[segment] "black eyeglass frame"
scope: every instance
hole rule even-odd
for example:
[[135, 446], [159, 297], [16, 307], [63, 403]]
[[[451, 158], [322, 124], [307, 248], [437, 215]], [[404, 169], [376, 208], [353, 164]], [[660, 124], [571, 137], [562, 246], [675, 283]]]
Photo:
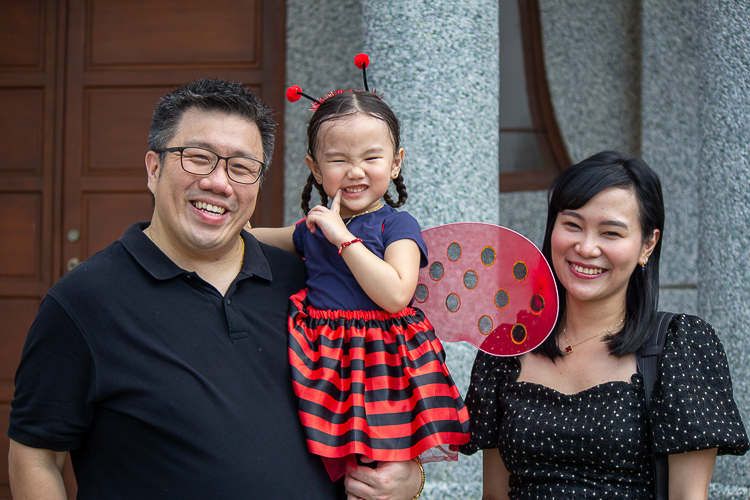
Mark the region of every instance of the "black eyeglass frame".
[[[172, 147], [156, 150], [153, 152], [160, 153], [167, 152], [180, 154], [180, 161], [181, 167], [184, 171], [193, 175], [206, 176], [212, 174], [216, 168], [220, 160], [225, 160], [225, 170], [228, 178], [234, 182], [244, 185], [252, 185], [257, 183], [265, 174], [267, 167], [266, 163], [256, 159], [245, 156], [238, 155], [227, 157], [222, 156], [206, 148], [194, 146], [185, 146], [181, 147]], [[185, 149], [198, 149], [212, 154], [217, 157], [216, 161], [210, 171], [202, 174], [189, 171], [184, 167], [183, 160], [183, 153]], [[235, 158], [245, 158], [255, 162], [261, 165], [261, 171], [257, 178], [252, 182], [244, 182], [233, 179], [229, 172], [229, 160]]]

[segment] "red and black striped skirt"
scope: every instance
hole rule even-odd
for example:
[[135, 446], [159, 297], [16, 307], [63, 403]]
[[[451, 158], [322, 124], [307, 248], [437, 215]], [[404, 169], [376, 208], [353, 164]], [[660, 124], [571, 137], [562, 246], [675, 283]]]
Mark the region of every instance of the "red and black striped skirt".
[[314, 309], [308, 303], [306, 289], [291, 297], [289, 325], [289, 353], [294, 389], [299, 401], [299, 411], [310, 451], [325, 458], [330, 477], [335, 480], [345, 473], [345, 460], [350, 460], [356, 455], [364, 455], [376, 461], [404, 461], [423, 455], [424, 461], [455, 460], [457, 447], [469, 440], [469, 414], [445, 364], [443, 348], [428, 320], [418, 308], [407, 308], [396, 314], [379, 311], [331, 311]]

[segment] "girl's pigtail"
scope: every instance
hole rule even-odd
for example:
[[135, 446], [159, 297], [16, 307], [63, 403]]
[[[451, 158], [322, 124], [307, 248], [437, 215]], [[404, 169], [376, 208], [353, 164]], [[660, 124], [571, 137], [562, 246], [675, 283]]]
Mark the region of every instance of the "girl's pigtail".
[[307, 215], [310, 210], [309, 203], [311, 199], [311, 194], [313, 186], [317, 189], [323, 206], [327, 206], [328, 202], [328, 197], [323, 188], [315, 179], [313, 174], [310, 172], [302, 192], [301, 199], [301, 207], [304, 214]]
[[408, 194], [403, 180], [403, 177], [400, 172], [396, 179], [393, 180], [394, 185], [398, 194], [398, 201], [394, 203], [388, 192], [386, 192], [383, 197], [387, 204], [395, 209], [404, 205], [407, 199]]
[[329, 200], [329, 199], [322, 185], [315, 181], [314, 184], [317, 189], [318, 192], [321, 200], [321, 205], [326, 206], [327, 208]]
[[311, 172], [308, 177], [305, 185], [302, 192], [301, 199], [301, 205], [302, 211], [305, 216], [309, 213], [310, 210], [309, 203], [311, 196], [312, 187], [315, 180], [313, 175]]

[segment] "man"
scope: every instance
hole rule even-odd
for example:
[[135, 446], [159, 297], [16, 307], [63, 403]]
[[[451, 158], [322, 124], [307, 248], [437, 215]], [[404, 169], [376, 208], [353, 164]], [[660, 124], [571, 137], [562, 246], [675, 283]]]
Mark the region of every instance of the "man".
[[[163, 97], [154, 112], [146, 158], [147, 182], [156, 202], [151, 222], [133, 224], [122, 238], [63, 277], [44, 300], [28, 336], [17, 375], [9, 429], [11, 487], [15, 498], [66, 498], [60, 472], [66, 456], [70, 453], [81, 499], [215, 498], [312, 499], [344, 498], [344, 485], [330, 482], [319, 458], [308, 453], [294, 401], [287, 359], [286, 316], [287, 298], [304, 286], [304, 267], [297, 257], [260, 243], [241, 228], [253, 213], [260, 182], [273, 148], [274, 123], [269, 110], [238, 83], [216, 80], [198, 80]], [[415, 462], [381, 464], [375, 470], [360, 466], [345, 478], [349, 498], [412, 498], [419, 488], [420, 474]]]

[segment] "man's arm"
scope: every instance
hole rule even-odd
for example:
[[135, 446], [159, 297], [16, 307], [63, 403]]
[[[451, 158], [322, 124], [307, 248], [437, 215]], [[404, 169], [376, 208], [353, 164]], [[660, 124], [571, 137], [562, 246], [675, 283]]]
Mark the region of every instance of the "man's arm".
[[[379, 462], [376, 468], [371, 468], [366, 465], [359, 465], [347, 474], [345, 480], [345, 486], [348, 500], [362, 499], [367, 500], [412, 500], [420, 490], [422, 479], [420, 467], [412, 460], [402, 462]], [[373, 462], [365, 457], [361, 457], [362, 463]]]
[[41, 499], [48, 500], [66, 500], [67, 498], [61, 472], [68, 452], [59, 452], [43, 449], [31, 448], [10, 439], [9, 464], [9, 474], [11, 490], [14, 499], [21, 500]]

